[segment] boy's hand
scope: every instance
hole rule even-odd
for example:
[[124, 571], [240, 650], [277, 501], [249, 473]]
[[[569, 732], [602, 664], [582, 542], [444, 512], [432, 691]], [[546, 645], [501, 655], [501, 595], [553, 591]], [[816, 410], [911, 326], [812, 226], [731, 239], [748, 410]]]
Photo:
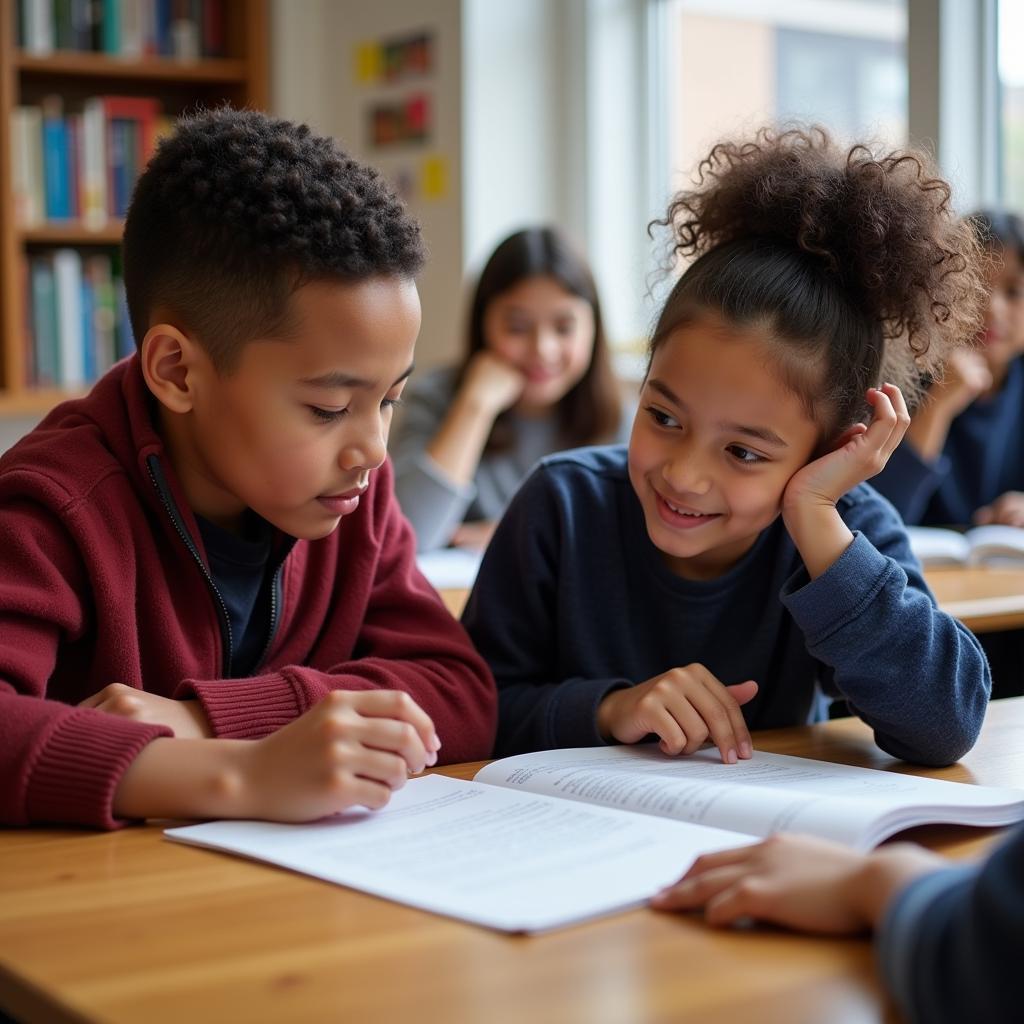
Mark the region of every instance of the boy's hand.
[[877, 925], [893, 895], [914, 877], [945, 865], [943, 858], [907, 843], [884, 847], [868, 855], [814, 837], [777, 835], [757, 844], [699, 857], [679, 881], [655, 896], [650, 905], [662, 910], [695, 910], [703, 907], [708, 924], [727, 925], [746, 918], [755, 918], [802, 930], [832, 934], [855, 933]]
[[118, 683], [109, 685], [80, 703], [80, 707], [92, 708], [114, 715], [149, 724], [164, 725], [172, 729], [176, 738], [188, 739], [207, 738], [213, 736], [211, 725], [199, 701], [195, 699], [187, 700], [174, 700]]
[[725, 763], [736, 763], [737, 757], [749, 758], [753, 755], [751, 739], [740, 708], [757, 694], [757, 683], [750, 681], [727, 687], [702, 665], [696, 663], [673, 670], [647, 681], [609, 694], [599, 705], [596, 723], [602, 735], [626, 743], [635, 743], [652, 733], [660, 737], [660, 749], [667, 754], [692, 754], [710, 738], [718, 748]]
[[245, 746], [239, 769], [225, 783], [237, 799], [238, 816], [286, 822], [303, 822], [318, 819], [356, 805], [378, 810], [409, 777], [436, 763], [440, 743], [429, 718], [409, 696], [399, 691], [371, 691], [333, 691], [309, 711], [272, 734]]
[[1024, 493], [1016, 491], [1009, 491], [1002, 495], [989, 505], [978, 509], [974, 515], [974, 522], [980, 525], [999, 524], [1020, 527], [1024, 527]]
[[783, 498], [783, 516], [799, 515], [799, 509], [809, 507], [834, 507], [841, 496], [858, 484], [880, 473], [902, 439], [911, 421], [902, 393], [895, 385], [886, 384], [880, 389], [868, 389], [867, 398], [873, 409], [870, 425], [855, 424], [844, 433], [835, 449], [805, 466], [788, 481]]

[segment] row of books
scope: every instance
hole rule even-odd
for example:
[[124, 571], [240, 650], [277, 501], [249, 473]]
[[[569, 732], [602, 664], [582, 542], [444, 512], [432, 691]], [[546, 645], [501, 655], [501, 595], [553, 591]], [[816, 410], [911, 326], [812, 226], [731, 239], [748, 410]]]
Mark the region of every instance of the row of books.
[[25, 287], [26, 334], [28, 343], [27, 386], [77, 389], [99, 377], [118, 359], [134, 351], [134, 342], [127, 313], [122, 276], [116, 255], [102, 252], [84, 254], [77, 249], [61, 248], [48, 253], [31, 256], [26, 262]]
[[80, 112], [65, 114], [60, 97], [46, 97], [40, 106], [18, 106], [12, 112], [13, 187], [16, 223], [25, 228], [51, 221], [79, 220], [94, 228], [125, 215], [135, 181], [152, 155], [159, 135], [171, 130], [171, 121], [162, 115], [159, 100], [143, 97], [99, 96], [86, 99]]
[[226, 52], [225, 0], [17, 0], [15, 6], [16, 38], [20, 48], [33, 55], [49, 55], [55, 50], [89, 51], [127, 58], [162, 56], [182, 60], [195, 60], [201, 57], [223, 57]]

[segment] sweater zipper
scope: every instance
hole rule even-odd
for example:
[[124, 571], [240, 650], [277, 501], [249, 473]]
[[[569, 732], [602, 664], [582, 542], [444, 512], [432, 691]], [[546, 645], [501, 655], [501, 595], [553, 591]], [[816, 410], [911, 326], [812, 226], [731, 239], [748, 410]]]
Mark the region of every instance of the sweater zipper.
[[233, 653], [233, 642], [229, 615], [225, 603], [194, 542], [185, 527], [176, 504], [166, 488], [158, 471], [158, 458], [151, 454], [147, 459], [147, 468], [152, 482], [173, 525], [198, 566], [210, 592], [214, 598], [219, 620], [223, 650], [222, 667], [222, 677], [226, 679], [231, 678], [231, 669]]
[[279, 624], [279, 617], [281, 582], [282, 569], [288, 552], [286, 552], [279, 562], [273, 574], [270, 597], [271, 601], [269, 629], [267, 639], [253, 670], [255, 672], [262, 668], [274, 642]]

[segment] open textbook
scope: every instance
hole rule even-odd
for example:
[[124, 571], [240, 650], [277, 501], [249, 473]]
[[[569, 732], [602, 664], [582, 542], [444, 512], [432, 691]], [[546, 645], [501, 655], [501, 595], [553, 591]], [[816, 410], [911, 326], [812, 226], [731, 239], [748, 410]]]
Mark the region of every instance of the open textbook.
[[487, 764], [470, 783], [435, 774], [411, 780], [381, 812], [352, 811], [308, 825], [224, 821], [169, 829], [168, 838], [248, 856], [434, 912], [505, 931], [538, 932], [642, 904], [657, 890], [678, 878], [701, 853], [747, 844], [777, 831], [808, 832], [865, 850], [902, 829], [928, 822], [1002, 826], [1024, 818], [1024, 791], [947, 782], [757, 751], [751, 760], [724, 766], [714, 748], [683, 758], [667, 758], [654, 745], [556, 750], [515, 756]]
[[1024, 566], [1024, 528], [1002, 525], [991, 525], [972, 528], [963, 533], [950, 529], [931, 527], [907, 527], [911, 548], [923, 566], [932, 567], [967, 564], [1006, 565]]

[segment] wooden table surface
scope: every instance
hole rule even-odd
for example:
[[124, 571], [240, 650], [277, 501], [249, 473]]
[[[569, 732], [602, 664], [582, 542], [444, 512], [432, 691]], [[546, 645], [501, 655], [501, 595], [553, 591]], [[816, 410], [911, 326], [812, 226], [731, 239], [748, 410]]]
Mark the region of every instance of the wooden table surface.
[[925, 574], [928, 583], [942, 608], [962, 621], [975, 633], [1024, 628], [1024, 569], [984, 567], [931, 568]]
[[[582, 1024], [755, 1020], [760, 1024], [849, 1024], [896, 1019], [876, 983], [870, 943], [864, 939], [815, 939], [768, 929], [739, 932], [711, 931], [694, 918], [637, 910], [536, 937], [507, 936], [432, 915], [277, 868], [164, 840], [158, 825], [105, 834], [62, 830], [0, 832], [0, 1006], [24, 1021], [266, 1022], [339, 1021], [373, 1024], [503, 1024], [507, 1022]], [[755, 734], [760, 749], [982, 784], [1024, 787], [1024, 698], [993, 703], [980, 743], [959, 765], [930, 771], [894, 761], [875, 748], [866, 727], [854, 720]], [[980, 852], [998, 831], [931, 826], [905, 835], [956, 857]], [[445, 770], [469, 778], [476, 765]]]

